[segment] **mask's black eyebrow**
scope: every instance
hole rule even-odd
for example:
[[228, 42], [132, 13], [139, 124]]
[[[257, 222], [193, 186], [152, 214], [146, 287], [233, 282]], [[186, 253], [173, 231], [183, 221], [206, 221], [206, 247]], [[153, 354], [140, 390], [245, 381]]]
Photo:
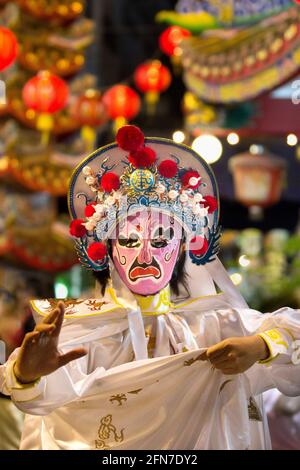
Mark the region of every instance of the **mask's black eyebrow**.
[[129, 234], [119, 233], [118, 238], [121, 239], [132, 239], [136, 240], [139, 239], [139, 234], [137, 232], [133, 231], [132, 230]]
[[153, 237], [158, 236], [162, 236], [164, 233], [164, 228], [161, 226], [160, 226], [156, 228], [153, 233]]
[[166, 239], [170, 240], [174, 238], [174, 231], [173, 227], [169, 227], [165, 229], [164, 227], [160, 226], [156, 228], [153, 234], [153, 238], [162, 237], [163, 237]]

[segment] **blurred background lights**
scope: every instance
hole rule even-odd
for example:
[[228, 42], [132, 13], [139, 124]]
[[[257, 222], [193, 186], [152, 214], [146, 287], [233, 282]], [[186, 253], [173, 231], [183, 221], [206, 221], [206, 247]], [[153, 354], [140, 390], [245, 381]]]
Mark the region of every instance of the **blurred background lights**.
[[222, 155], [223, 151], [223, 147], [221, 142], [216, 136], [205, 134], [198, 137], [193, 141], [192, 146], [193, 150], [199, 154], [208, 164], [214, 163], [219, 160]]
[[174, 132], [172, 138], [175, 143], [183, 143], [186, 137], [184, 133], [185, 132], [183, 132], [179, 130], [178, 130]]
[[233, 273], [230, 277], [233, 283], [233, 284], [237, 286], [237, 285], [241, 284], [241, 283], [243, 279], [241, 274], [239, 273]]
[[58, 282], [56, 282], [54, 287], [55, 293], [55, 297], [58, 299], [63, 299], [68, 297], [68, 289], [66, 285], [62, 283]]
[[244, 267], [248, 267], [250, 265], [250, 261], [247, 257], [246, 255], [242, 255], [241, 257], [240, 255], [239, 262], [240, 266]]
[[240, 139], [238, 134], [233, 132], [231, 133], [229, 133], [227, 137], [227, 142], [231, 145], [237, 145], [239, 143]]
[[249, 149], [250, 153], [254, 155], [258, 155], [263, 153], [264, 151], [264, 147], [261, 145], [256, 144], [252, 144]]
[[287, 144], [290, 146], [296, 146], [298, 142], [298, 139], [296, 135], [294, 134], [289, 134], [287, 137]]

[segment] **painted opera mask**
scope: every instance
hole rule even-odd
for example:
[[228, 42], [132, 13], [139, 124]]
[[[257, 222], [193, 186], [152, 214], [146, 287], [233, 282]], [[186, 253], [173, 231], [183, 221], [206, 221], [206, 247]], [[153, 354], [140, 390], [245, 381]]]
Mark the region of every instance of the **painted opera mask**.
[[148, 208], [137, 212], [129, 216], [118, 224], [115, 237], [112, 241], [112, 258], [115, 266], [121, 278], [125, 284], [133, 293], [141, 295], [152, 295], [158, 292], [162, 289], [170, 282], [182, 245], [182, 237], [183, 231], [179, 222], [168, 214], [152, 210]]

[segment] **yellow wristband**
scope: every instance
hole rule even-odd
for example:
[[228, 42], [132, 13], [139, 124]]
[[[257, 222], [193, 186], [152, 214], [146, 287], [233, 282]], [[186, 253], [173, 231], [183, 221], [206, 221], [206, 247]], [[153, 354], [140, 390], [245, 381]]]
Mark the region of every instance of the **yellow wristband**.
[[272, 329], [258, 334], [265, 342], [267, 344], [270, 354], [268, 358], [258, 362], [261, 364], [268, 364], [275, 360], [279, 355], [287, 352], [289, 346], [284, 337], [278, 329]]
[[16, 360], [15, 360], [12, 366], [12, 372], [14, 380], [16, 386], [15, 386], [12, 388], [19, 389], [24, 389], [31, 388], [38, 384], [40, 382], [41, 378], [41, 377], [32, 382], [28, 383], [25, 384], [19, 381], [15, 373], [15, 371], [14, 369], [16, 364]]

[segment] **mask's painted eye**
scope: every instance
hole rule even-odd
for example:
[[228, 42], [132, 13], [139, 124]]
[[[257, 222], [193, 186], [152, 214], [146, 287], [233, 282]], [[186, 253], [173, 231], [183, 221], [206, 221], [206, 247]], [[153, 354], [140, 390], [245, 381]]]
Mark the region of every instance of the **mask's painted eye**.
[[132, 248], [139, 247], [140, 245], [140, 241], [137, 234], [133, 233], [128, 237], [128, 238], [124, 236], [120, 235], [118, 239], [118, 242], [120, 246], [124, 246], [128, 248]]
[[162, 248], [167, 246], [168, 244], [168, 240], [167, 240], [162, 237], [158, 237], [160, 238], [152, 239], [151, 242], [151, 246], [155, 248]]

